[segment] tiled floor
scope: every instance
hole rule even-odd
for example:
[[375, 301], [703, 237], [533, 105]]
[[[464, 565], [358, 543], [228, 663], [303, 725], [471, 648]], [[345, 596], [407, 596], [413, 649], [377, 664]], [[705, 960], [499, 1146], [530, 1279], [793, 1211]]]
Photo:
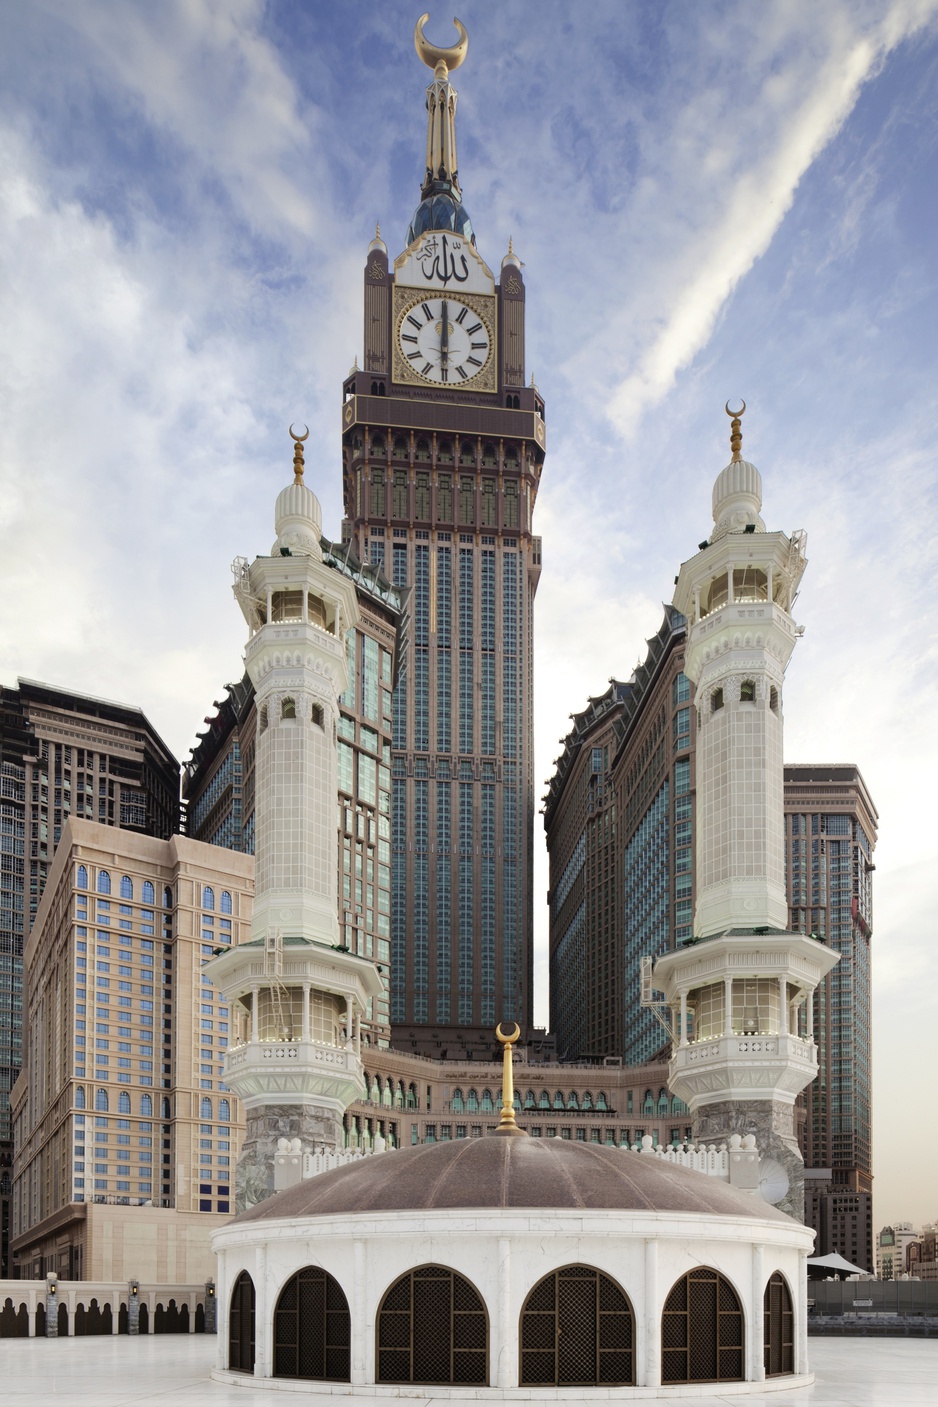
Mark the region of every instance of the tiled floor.
[[[229, 1386], [213, 1382], [209, 1376], [215, 1350], [214, 1338], [173, 1335], [134, 1339], [98, 1337], [41, 1341], [8, 1338], [0, 1342], [0, 1405], [7, 1407], [35, 1407], [51, 1403], [58, 1407], [129, 1407], [133, 1404], [173, 1407], [289, 1407], [290, 1402], [311, 1401], [314, 1394]], [[938, 1340], [858, 1339], [811, 1339], [811, 1361], [817, 1380], [813, 1388], [740, 1397], [713, 1395], [671, 1400], [701, 1407], [728, 1407], [748, 1403], [758, 1407], [933, 1407], [938, 1401]], [[373, 1399], [386, 1405], [395, 1399]], [[334, 1396], [336, 1407], [344, 1400]], [[446, 1407], [458, 1407], [451, 1399]]]

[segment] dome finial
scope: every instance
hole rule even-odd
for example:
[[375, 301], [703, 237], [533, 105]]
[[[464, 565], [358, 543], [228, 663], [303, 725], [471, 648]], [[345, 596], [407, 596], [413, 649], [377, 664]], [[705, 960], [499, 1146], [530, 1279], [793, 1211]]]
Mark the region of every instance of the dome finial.
[[468, 33], [460, 20], [454, 18], [454, 22], [459, 34], [459, 43], [449, 48], [442, 48], [430, 44], [422, 31], [429, 17], [429, 11], [418, 19], [415, 26], [414, 41], [417, 54], [426, 65], [434, 70], [435, 78], [445, 82], [448, 73], [460, 66], [465, 58], [468, 45]]
[[303, 476], [305, 466], [303, 444], [309, 436], [309, 427], [304, 425], [304, 434], [295, 434], [292, 423], [289, 428], [289, 433], [295, 444], [293, 465], [294, 471], [294, 485], [303, 484]]
[[415, 48], [420, 59], [433, 70], [433, 78], [426, 91], [426, 105], [428, 117], [425, 172], [421, 188], [421, 202], [412, 218], [407, 237], [408, 246], [423, 234], [432, 231], [450, 232], [474, 245], [475, 241], [469, 216], [463, 205], [458, 172], [455, 118], [457, 94], [450, 81], [450, 73], [464, 62], [468, 45], [468, 36], [464, 25], [458, 19], [454, 20], [460, 37], [456, 46], [442, 48], [430, 44], [423, 32], [428, 13], [418, 19], [414, 33]]
[[513, 1065], [513, 1044], [520, 1038], [520, 1026], [516, 1023], [512, 1023], [512, 1028], [503, 1034], [504, 1023], [500, 1023], [495, 1030], [496, 1039], [504, 1046], [503, 1066], [502, 1107], [500, 1121], [495, 1133], [504, 1136], [520, 1135], [527, 1136], [524, 1130], [518, 1127], [515, 1121], [514, 1109]]
[[746, 409], [746, 403], [743, 399], [740, 410], [732, 411], [728, 400], [725, 405], [726, 414], [731, 417], [731, 432], [730, 443], [732, 454], [732, 461], [737, 462], [741, 460], [741, 446], [742, 442], [741, 419]]

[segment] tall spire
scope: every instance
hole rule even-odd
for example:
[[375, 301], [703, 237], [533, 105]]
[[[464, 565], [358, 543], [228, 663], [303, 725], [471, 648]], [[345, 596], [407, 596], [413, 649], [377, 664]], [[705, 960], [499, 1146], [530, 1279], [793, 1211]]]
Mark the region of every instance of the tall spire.
[[418, 56], [434, 73], [433, 80], [427, 89], [426, 103], [428, 118], [425, 174], [421, 188], [422, 199], [412, 219], [407, 238], [408, 245], [425, 232], [438, 229], [455, 232], [475, 244], [469, 216], [462, 204], [462, 194], [458, 178], [455, 123], [457, 93], [449, 81], [449, 74], [464, 61], [468, 46], [467, 30], [460, 20], [454, 19], [460, 42], [449, 48], [434, 47], [424, 36], [423, 28], [430, 15], [426, 13], [415, 23], [414, 42]]

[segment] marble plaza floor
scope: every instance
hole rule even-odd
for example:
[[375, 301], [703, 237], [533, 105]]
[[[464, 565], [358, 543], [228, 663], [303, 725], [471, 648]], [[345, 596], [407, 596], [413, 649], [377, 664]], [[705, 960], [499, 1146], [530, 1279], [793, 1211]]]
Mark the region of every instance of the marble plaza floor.
[[[50, 1403], [60, 1407], [228, 1407], [289, 1407], [290, 1402], [311, 1401], [315, 1394], [230, 1386], [210, 1380], [216, 1344], [211, 1336], [160, 1335], [137, 1339], [98, 1337], [53, 1340], [5, 1339], [0, 1342], [0, 1404], [4, 1407], [29, 1407]], [[747, 1403], [759, 1407], [931, 1407], [938, 1402], [938, 1339], [844, 1338], [810, 1340], [809, 1349], [816, 1382], [813, 1387], [741, 1397], [712, 1394], [670, 1399], [697, 1407], [722, 1407]], [[340, 1404], [342, 1396], [318, 1400]], [[386, 1406], [395, 1399], [373, 1398]], [[447, 1398], [447, 1407], [458, 1407], [456, 1400]]]

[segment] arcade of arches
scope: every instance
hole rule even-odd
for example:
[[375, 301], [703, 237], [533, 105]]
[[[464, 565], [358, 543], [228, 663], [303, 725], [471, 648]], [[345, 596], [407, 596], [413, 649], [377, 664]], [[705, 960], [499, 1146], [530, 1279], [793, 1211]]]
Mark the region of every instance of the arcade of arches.
[[[590, 1266], [573, 1264], [546, 1275], [531, 1288], [524, 1301], [519, 1324], [519, 1387], [619, 1386], [635, 1384], [636, 1317], [628, 1294], [613, 1278]], [[490, 1381], [488, 1308], [468, 1278], [443, 1265], [424, 1265], [397, 1278], [382, 1296], [376, 1322], [375, 1382], [389, 1384], [487, 1385]], [[711, 1267], [699, 1267], [678, 1278], [666, 1296], [661, 1320], [662, 1384], [738, 1381], [745, 1377], [744, 1318], [739, 1296], [728, 1279]], [[339, 1281], [320, 1267], [308, 1266], [294, 1273], [280, 1289], [273, 1318], [274, 1377], [349, 1383], [353, 1332], [348, 1302]], [[793, 1303], [785, 1277], [775, 1271], [766, 1283], [763, 1300], [763, 1345], [766, 1377], [794, 1373]], [[228, 1369], [235, 1372], [254, 1373], [256, 1338], [254, 1283], [248, 1271], [241, 1271], [233, 1287], [229, 1312]]]

